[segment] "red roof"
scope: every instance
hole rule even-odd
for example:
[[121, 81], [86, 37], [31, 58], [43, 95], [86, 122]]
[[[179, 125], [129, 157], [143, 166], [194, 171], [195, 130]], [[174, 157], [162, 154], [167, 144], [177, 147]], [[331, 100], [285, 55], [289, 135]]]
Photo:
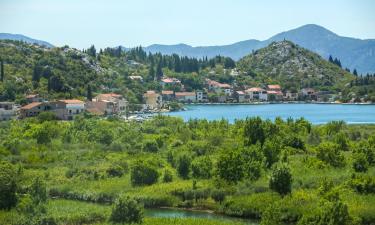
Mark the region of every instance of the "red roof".
[[196, 95], [195, 92], [176, 92], [175, 95], [178, 96], [182, 97], [185, 96], [195, 96]]
[[121, 97], [122, 95], [114, 93], [106, 93], [104, 94], [100, 94], [96, 97]]
[[249, 89], [248, 89], [244, 92], [257, 92], [266, 91], [263, 89], [258, 87], [254, 87]]
[[173, 95], [174, 92], [169, 90], [163, 90], [162, 93], [164, 95]]
[[22, 109], [26, 109], [24, 110], [31, 109], [38, 106], [42, 104], [41, 102], [33, 102], [29, 104], [22, 107], [20, 108]]
[[59, 100], [57, 101], [62, 102], [66, 104], [84, 104], [84, 102], [80, 100], [74, 99], [66, 99], [64, 100]]
[[268, 89], [281, 89], [280, 85], [268, 85]]
[[224, 82], [224, 84], [213, 80], [207, 79], [207, 83], [210, 85], [217, 87], [224, 88], [229, 88], [232, 87], [228, 84], [225, 84]]
[[162, 82], [167, 83], [180, 83], [180, 80], [179, 80], [175, 78], [166, 78], [162, 79]]
[[273, 94], [278, 95], [282, 95], [284, 94], [280, 91], [267, 91], [267, 94]]
[[236, 91], [237, 94], [241, 95], [245, 95], [246, 94], [242, 91]]

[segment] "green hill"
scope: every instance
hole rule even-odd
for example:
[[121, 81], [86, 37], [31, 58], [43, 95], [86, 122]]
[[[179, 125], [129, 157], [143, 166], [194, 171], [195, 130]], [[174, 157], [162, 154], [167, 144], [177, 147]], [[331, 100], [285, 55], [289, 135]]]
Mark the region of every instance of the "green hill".
[[353, 75], [334, 64], [327, 61], [318, 55], [295, 44], [289, 41], [282, 41], [280, 42], [273, 42], [268, 46], [258, 50], [240, 60], [237, 64], [238, 68], [253, 76], [256, 81], [263, 83], [279, 83], [286, 89], [297, 89], [308, 87], [315, 88], [319, 90], [342, 91], [347, 84], [354, 79]]

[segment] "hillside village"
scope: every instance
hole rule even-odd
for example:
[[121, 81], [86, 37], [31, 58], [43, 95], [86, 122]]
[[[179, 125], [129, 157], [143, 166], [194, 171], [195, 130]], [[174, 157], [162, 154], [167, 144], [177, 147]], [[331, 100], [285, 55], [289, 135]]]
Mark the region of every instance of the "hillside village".
[[[293, 102], [297, 101], [312, 102], [334, 102], [337, 95], [327, 92], [318, 92], [311, 88], [304, 88], [297, 92], [293, 92], [288, 90], [283, 91], [279, 84], [271, 84], [260, 87], [249, 87], [243, 90], [239, 90], [232, 85], [215, 81], [207, 78], [205, 81], [205, 88], [201, 90], [191, 91], [186, 91], [182, 82], [176, 78], [163, 77], [159, 84], [164, 88], [161, 92], [150, 90], [146, 91], [143, 96], [143, 103], [140, 112], [157, 112], [173, 110], [170, 106], [173, 103], [182, 103], [186, 104], [197, 103], [206, 104], [215, 103], [228, 103], [232, 104], [236, 103], [240, 104], [261, 103]], [[136, 112], [128, 110], [129, 103], [122, 95], [114, 93], [105, 93], [98, 95], [91, 99], [87, 99], [84, 101], [77, 99], [63, 99], [50, 101], [42, 98], [39, 94], [31, 94], [26, 96], [27, 104], [21, 106], [17, 105], [13, 102], [0, 102], [0, 120], [8, 120], [15, 117], [21, 119], [38, 116], [41, 112], [52, 112], [59, 120], [73, 120], [75, 116], [85, 112], [91, 114], [99, 116], [126, 115]], [[176, 88], [181, 91], [172, 91]], [[140, 83], [143, 80], [139, 79]]]

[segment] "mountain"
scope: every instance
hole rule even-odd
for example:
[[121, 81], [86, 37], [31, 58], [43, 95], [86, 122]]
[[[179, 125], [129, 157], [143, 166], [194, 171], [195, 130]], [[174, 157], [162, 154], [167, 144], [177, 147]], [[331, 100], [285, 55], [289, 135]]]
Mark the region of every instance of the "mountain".
[[299, 46], [289, 41], [282, 41], [278, 42], [273, 42], [268, 46], [258, 50], [238, 61], [237, 66], [240, 70], [245, 71], [259, 81], [259, 83], [268, 83], [275, 82], [282, 84], [283, 87], [287, 89], [297, 89], [308, 87], [312, 87], [320, 90], [333, 91], [341, 90], [353, 80], [354, 76], [336, 65], [327, 61], [317, 54]]
[[22, 41], [31, 44], [36, 44], [42, 46], [49, 47], [47, 48], [52, 48], [55, 47], [51, 44], [45, 41], [35, 39], [19, 34], [1, 33], [0, 34], [0, 40], [7, 40]]
[[193, 47], [185, 44], [171, 45], [151, 45], [144, 48], [146, 52], [150, 52], [154, 53], [159, 52], [163, 54], [170, 54], [174, 53], [185, 56], [202, 58], [206, 56], [210, 58], [217, 55], [228, 56], [238, 61], [239, 59], [255, 50], [265, 47], [274, 41], [289, 40], [320, 55], [326, 59], [331, 55], [339, 59], [344, 67], [346, 67], [352, 70], [356, 68], [359, 73], [375, 73], [375, 39], [369, 39], [365, 40], [340, 36], [320, 26], [312, 24], [309, 24], [295, 29], [280, 33], [264, 41], [254, 40], [254, 39], [243, 41], [228, 45], [218, 46], [205, 46]]

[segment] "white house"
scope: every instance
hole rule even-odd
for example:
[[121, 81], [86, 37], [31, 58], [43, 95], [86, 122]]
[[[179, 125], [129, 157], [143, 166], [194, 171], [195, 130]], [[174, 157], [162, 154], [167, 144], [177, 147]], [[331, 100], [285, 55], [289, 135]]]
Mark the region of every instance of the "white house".
[[177, 101], [186, 102], [195, 102], [196, 100], [196, 93], [194, 92], [175, 92], [175, 97]]
[[208, 97], [206, 92], [204, 91], [199, 91], [201, 90], [197, 91], [196, 92], [196, 101], [199, 102], [208, 102]]
[[245, 92], [248, 96], [249, 100], [256, 100], [263, 101], [267, 101], [268, 98], [267, 91], [261, 88], [257, 87], [255, 87], [245, 90]]

